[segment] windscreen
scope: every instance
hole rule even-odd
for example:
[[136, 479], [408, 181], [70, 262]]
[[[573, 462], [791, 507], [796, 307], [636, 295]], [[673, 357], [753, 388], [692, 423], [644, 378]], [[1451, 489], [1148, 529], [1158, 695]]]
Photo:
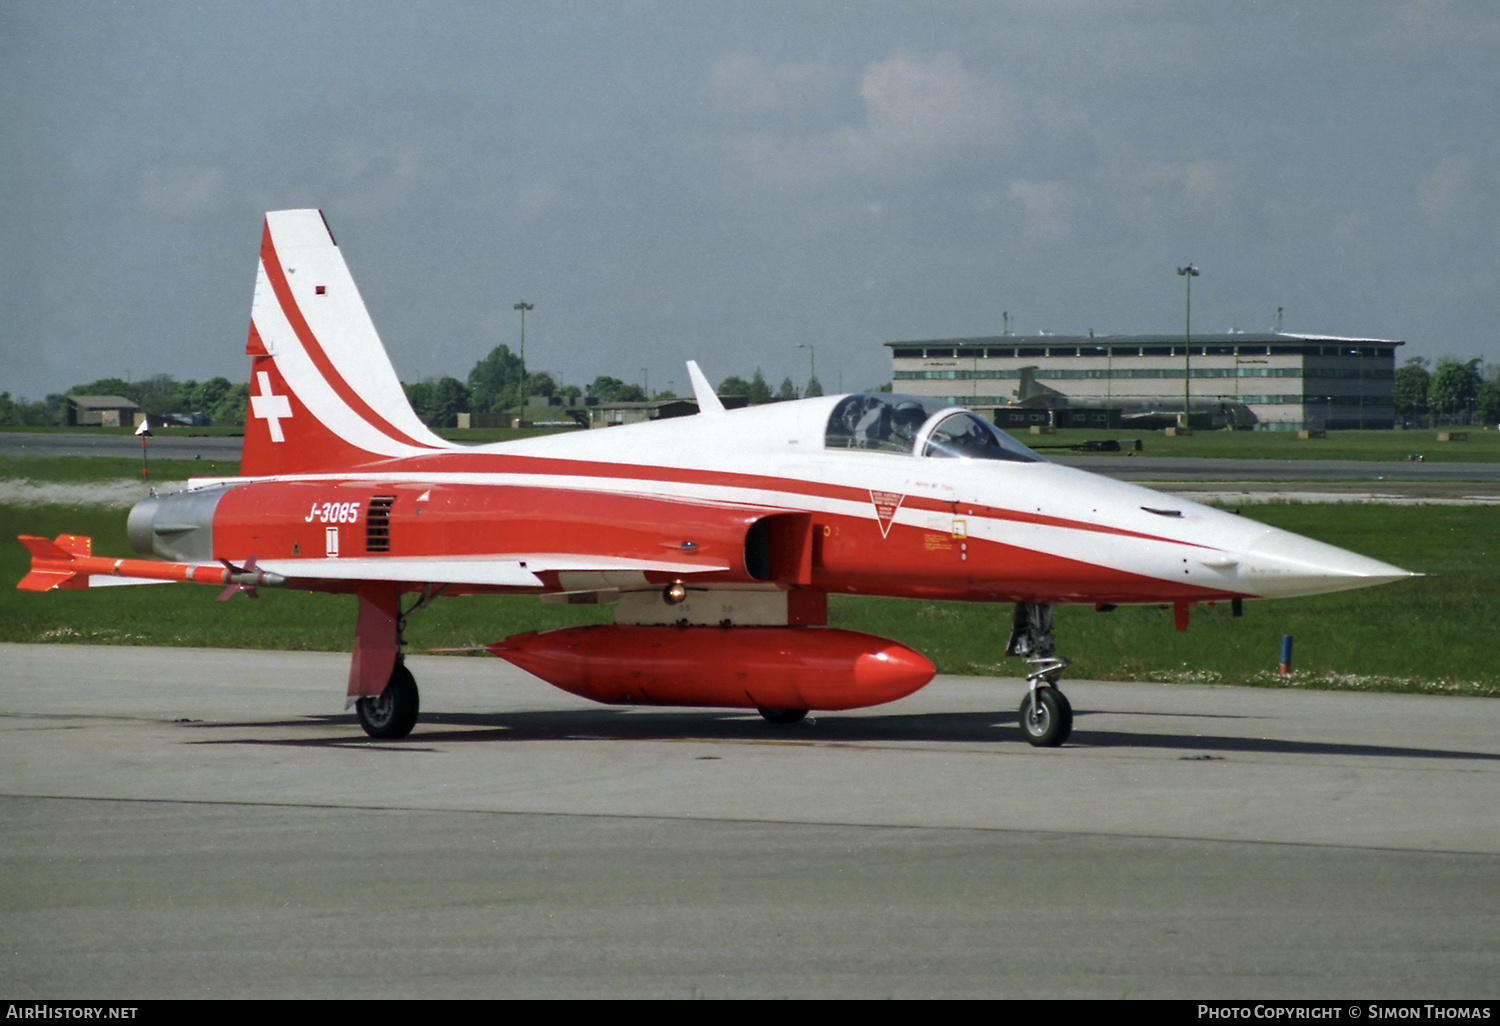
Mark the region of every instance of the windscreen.
[[975, 413], [955, 410], [952, 403], [937, 398], [879, 393], [866, 393], [847, 396], [834, 409], [827, 426], [825, 444], [828, 448], [857, 449], [914, 454], [917, 441], [929, 421], [941, 417], [930, 433], [921, 455], [930, 457], [1005, 460], [1024, 462], [1040, 461], [1041, 457]]
[[1004, 460], [1023, 462], [1041, 461], [1040, 456], [998, 428], [972, 412], [956, 412], [940, 421], [930, 434], [922, 455], [930, 457]]
[[928, 418], [944, 409], [950, 408], [951, 404], [932, 398], [875, 393], [849, 395], [836, 406], [829, 420], [825, 440], [827, 448], [863, 449], [911, 454], [918, 435]]

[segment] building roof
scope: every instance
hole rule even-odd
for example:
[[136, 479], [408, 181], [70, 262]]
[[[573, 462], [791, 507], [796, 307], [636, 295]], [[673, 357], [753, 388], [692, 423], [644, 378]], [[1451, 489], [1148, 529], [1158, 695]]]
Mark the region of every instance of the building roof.
[[66, 399], [83, 409], [126, 409], [135, 410], [140, 408], [137, 403], [125, 397], [116, 395], [68, 395]]
[[[1110, 344], [1141, 345], [1168, 345], [1185, 342], [1183, 331], [1167, 334], [1117, 335], [1065, 335], [1057, 334], [989, 336], [985, 337], [922, 339], [886, 342], [887, 347], [908, 346], [944, 347], [1039, 345], [1078, 346]], [[1404, 341], [1388, 339], [1277, 332], [1230, 332], [1226, 333], [1192, 332], [1191, 339], [1192, 344], [1292, 344], [1310, 342], [1339, 342], [1404, 346]]]

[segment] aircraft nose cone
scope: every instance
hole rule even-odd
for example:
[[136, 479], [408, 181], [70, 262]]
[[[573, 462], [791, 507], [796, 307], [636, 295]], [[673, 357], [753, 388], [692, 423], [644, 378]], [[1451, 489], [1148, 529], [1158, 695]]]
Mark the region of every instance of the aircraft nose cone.
[[1240, 570], [1250, 591], [1263, 597], [1287, 597], [1328, 593], [1377, 585], [1420, 575], [1380, 561], [1285, 531], [1273, 531], [1255, 542], [1245, 551]]

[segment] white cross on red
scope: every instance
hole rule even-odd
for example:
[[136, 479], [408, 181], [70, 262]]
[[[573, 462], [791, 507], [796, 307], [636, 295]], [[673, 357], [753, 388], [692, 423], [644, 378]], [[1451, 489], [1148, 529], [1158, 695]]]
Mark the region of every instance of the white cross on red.
[[274, 394], [267, 371], [261, 371], [256, 373], [261, 394], [250, 396], [250, 403], [253, 417], [267, 421], [271, 439], [277, 443], [285, 441], [280, 419], [292, 417], [291, 405], [288, 396]]

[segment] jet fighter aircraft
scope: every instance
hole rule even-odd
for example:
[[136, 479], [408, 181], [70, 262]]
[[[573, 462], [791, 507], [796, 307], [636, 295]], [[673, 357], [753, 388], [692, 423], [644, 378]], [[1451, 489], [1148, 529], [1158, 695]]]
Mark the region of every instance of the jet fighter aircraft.
[[771, 722], [794, 723], [811, 710], [840, 710], [892, 702], [926, 685], [935, 669], [923, 655], [893, 641], [827, 626], [827, 595], [836, 593], [1015, 604], [1007, 650], [1033, 664], [1019, 712], [1023, 735], [1032, 745], [1059, 746], [1071, 732], [1072, 710], [1058, 683], [1066, 661], [1053, 654], [1051, 605], [1171, 604], [1182, 629], [1194, 603], [1306, 595], [1366, 586], [1412, 576], [1399, 568], [1185, 500], [1048, 462], [973, 412], [930, 398], [875, 393], [823, 397], [727, 411], [695, 363], [688, 364], [699, 412], [677, 419], [476, 446], [457, 445], [433, 434], [413, 413], [333, 236], [319, 210], [291, 210], [266, 215], [247, 346], [252, 384], [240, 477], [193, 480], [177, 491], [162, 489], [133, 507], [127, 529], [141, 560], [94, 556], [87, 537], [22, 538], [34, 557], [21, 589], [84, 588], [92, 582], [180, 580], [222, 584], [222, 596], [269, 586], [356, 595], [358, 608], [347, 694], [366, 733], [377, 738], [405, 737], [418, 720], [419, 692], [402, 656], [405, 620], [438, 597], [474, 593], [533, 593], [544, 601], [611, 603], [615, 623], [512, 636], [488, 649], [564, 690], [606, 703], [754, 708]]

